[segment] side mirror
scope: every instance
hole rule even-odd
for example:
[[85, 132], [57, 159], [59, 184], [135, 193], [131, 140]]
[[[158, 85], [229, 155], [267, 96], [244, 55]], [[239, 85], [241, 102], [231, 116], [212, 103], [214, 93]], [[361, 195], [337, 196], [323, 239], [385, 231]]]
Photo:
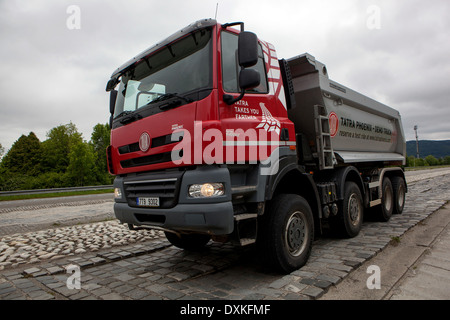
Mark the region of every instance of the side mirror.
[[106, 87], [106, 91], [109, 92], [115, 88], [116, 86], [120, 81], [118, 79], [114, 78], [109, 80]]
[[244, 69], [240, 71], [239, 78], [239, 85], [242, 90], [246, 90], [251, 89], [257, 87], [260, 83], [260, 76], [259, 72], [253, 69]]
[[109, 125], [110, 129], [112, 129], [113, 121], [113, 115], [111, 114], [109, 121]]
[[257, 35], [251, 32], [245, 31], [241, 31], [238, 37], [238, 61], [241, 68], [239, 75], [239, 86], [241, 90], [240, 94], [237, 98], [233, 98], [233, 96], [226, 94], [223, 96], [224, 102], [230, 105], [235, 103], [243, 98], [246, 90], [251, 89], [257, 87], [260, 83], [260, 76], [259, 72], [253, 69], [245, 69], [253, 66], [257, 64], [258, 60], [258, 42]]
[[113, 115], [115, 110], [115, 105], [118, 93], [118, 91], [116, 90], [111, 90], [110, 93], [110, 111], [111, 115]]
[[243, 68], [247, 68], [253, 66], [257, 63], [258, 59], [258, 42], [256, 34], [246, 31], [244, 31], [239, 34], [238, 41], [238, 55], [239, 65]]

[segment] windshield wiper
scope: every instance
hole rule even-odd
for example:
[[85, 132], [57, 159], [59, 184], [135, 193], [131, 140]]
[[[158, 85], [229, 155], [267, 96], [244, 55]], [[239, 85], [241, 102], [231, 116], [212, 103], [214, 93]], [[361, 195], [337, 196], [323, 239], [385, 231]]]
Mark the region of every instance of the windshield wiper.
[[[193, 101], [192, 99], [181, 96], [176, 93], [166, 93], [153, 100], [146, 105], [149, 105], [155, 103], [164, 101], [173, 98], [177, 98], [179, 101], [180, 99], [188, 103], [194, 102]], [[172, 104], [168, 104], [166, 105], [160, 106], [161, 109], [167, 106], [169, 106]]]
[[[139, 114], [137, 114], [133, 111], [131, 111], [127, 110], [129, 111], [124, 111], [122, 112], [117, 116], [113, 119], [117, 119], [122, 117], [124, 118], [120, 120], [120, 123], [124, 124], [124, 125], [135, 121], [144, 118]], [[128, 117], [125, 117], [126, 116]]]
[[133, 114], [120, 120], [120, 124], [121, 123], [125, 125], [135, 121], [139, 120], [143, 118], [143, 116], [139, 114]]
[[132, 111], [124, 111], [122, 112], [118, 115], [113, 118], [116, 119], [117, 119], [126, 115], [132, 114], [134, 112]]

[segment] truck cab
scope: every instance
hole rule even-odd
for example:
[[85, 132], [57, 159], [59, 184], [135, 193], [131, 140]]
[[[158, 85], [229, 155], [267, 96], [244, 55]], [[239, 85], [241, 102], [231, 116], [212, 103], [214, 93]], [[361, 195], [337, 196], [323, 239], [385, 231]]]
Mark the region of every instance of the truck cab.
[[[251, 186], [257, 187], [258, 164], [267, 159], [280, 142], [281, 130], [285, 131], [284, 146], [295, 146], [295, 135], [293, 123], [288, 119], [280, 70], [275, 51], [270, 44], [258, 41], [254, 49], [257, 62], [248, 68], [257, 72], [257, 85], [246, 90], [242, 99], [229, 103], [241, 95], [240, 76], [250, 70], [240, 67], [238, 59], [239, 31], [228, 25], [221, 25], [212, 20], [205, 20], [194, 23], [124, 64], [113, 73], [111, 82], [119, 82], [111, 123], [111, 147], [108, 151], [110, 172], [117, 175], [115, 186], [123, 196], [116, 198], [115, 213], [121, 221], [135, 225], [146, 224], [156, 224], [166, 228], [181, 228], [185, 231], [205, 232], [210, 235], [231, 233], [234, 229], [233, 214], [233, 194], [238, 197], [239, 187], [245, 186], [250, 192], [249, 179], [255, 179]], [[206, 181], [213, 187], [213, 196], [203, 197], [201, 190]], [[247, 173], [248, 165], [252, 166], [253, 178]], [[236, 166], [236, 172], [230, 172], [230, 166]], [[265, 200], [254, 197], [255, 203]], [[245, 180], [245, 184], [239, 183], [238, 179]]]

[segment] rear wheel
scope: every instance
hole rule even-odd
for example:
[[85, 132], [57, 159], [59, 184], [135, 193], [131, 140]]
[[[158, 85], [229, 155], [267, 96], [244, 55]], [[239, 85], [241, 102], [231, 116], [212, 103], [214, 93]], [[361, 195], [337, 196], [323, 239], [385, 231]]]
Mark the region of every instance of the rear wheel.
[[390, 219], [394, 210], [394, 204], [395, 206], [393, 187], [391, 181], [388, 177], [384, 177], [383, 179], [382, 188], [382, 192], [381, 205], [377, 208], [379, 221], [380, 220], [386, 223]]
[[261, 232], [259, 232], [258, 243], [261, 256], [266, 263], [271, 267], [285, 273], [289, 273], [305, 265], [310, 255], [311, 251], [314, 234], [314, 223], [311, 209], [307, 201], [302, 196], [291, 194], [282, 194], [273, 199], [269, 206], [269, 211], [262, 216], [261, 225]]
[[363, 221], [363, 216], [364, 210], [361, 192], [357, 184], [351, 181], [346, 181], [344, 188], [344, 198], [339, 207], [339, 212], [338, 216], [333, 218], [331, 222], [333, 228], [340, 236], [347, 237], [354, 237], [358, 235], [361, 229]]
[[199, 234], [183, 234], [179, 235], [174, 233], [169, 232], [165, 232], [166, 237], [171, 244], [179, 248], [184, 249], [190, 251], [201, 251], [209, 241], [211, 237], [209, 235]]
[[405, 203], [406, 195], [406, 185], [405, 181], [402, 177], [394, 176], [391, 180], [393, 189], [394, 199], [394, 203], [393, 214], [401, 214], [403, 211]]

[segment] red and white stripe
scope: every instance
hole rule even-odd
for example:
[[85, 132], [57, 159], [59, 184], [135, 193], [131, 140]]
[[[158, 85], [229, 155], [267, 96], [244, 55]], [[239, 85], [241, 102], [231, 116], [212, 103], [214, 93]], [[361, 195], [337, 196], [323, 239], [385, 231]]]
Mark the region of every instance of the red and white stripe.
[[275, 95], [285, 108], [286, 110], [286, 102], [284, 90], [279, 63], [274, 46], [272, 44], [262, 41], [261, 42], [263, 49], [269, 85], [269, 94]]

